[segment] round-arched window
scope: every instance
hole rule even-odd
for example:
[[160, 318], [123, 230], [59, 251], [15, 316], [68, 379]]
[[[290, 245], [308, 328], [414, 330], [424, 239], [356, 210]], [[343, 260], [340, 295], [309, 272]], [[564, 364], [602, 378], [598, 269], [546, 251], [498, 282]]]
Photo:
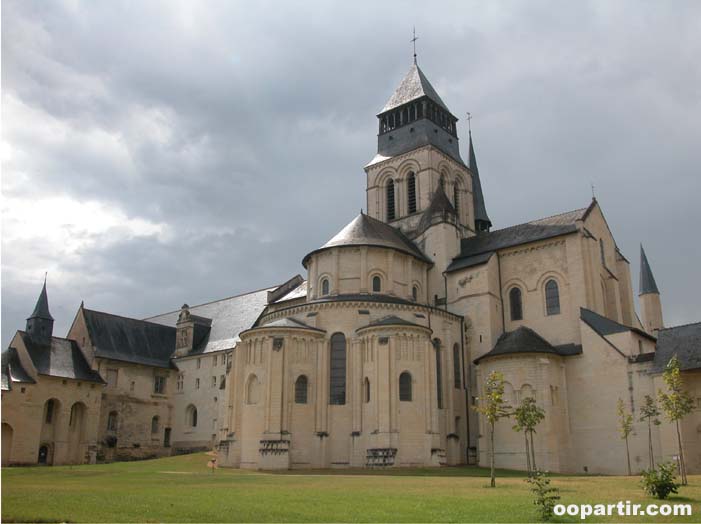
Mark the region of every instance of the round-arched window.
[[323, 278], [321, 284], [321, 292], [322, 296], [326, 296], [328, 295], [330, 291], [330, 287], [328, 278]]
[[381, 282], [381, 277], [377, 275], [374, 275], [372, 279], [372, 291], [375, 292], [381, 292], [382, 285]]

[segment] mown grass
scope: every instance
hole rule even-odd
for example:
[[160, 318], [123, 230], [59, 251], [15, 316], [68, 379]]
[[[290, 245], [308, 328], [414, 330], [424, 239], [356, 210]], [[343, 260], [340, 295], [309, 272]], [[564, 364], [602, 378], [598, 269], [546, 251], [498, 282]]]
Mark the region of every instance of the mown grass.
[[[221, 468], [213, 472], [206, 465], [208, 458], [204, 453], [149, 461], [101, 465], [45, 468], [3, 468], [2, 473], [2, 522], [372, 522], [533, 522], [536, 518], [531, 495], [521, 473], [502, 471], [495, 489], [488, 488], [488, 470], [476, 468], [410, 469], [385, 471], [345, 470], [266, 473]], [[580, 477], [556, 476], [552, 483], [561, 489], [562, 503], [615, 503], [622, 500], [645, 504], [656, 502], [642, 494], [637, 477]], [[690, 486], [681, 489], [679, 496], [669, 501], [691, 503], [695, 513], [690, 517], [620, 518], [589, 518], [587, 522], [617, 521], [644, 522], [700, 522], [701, 476], [690, 476]], [[579, 518], [567, 517], [564, 521], [575, 522]]]

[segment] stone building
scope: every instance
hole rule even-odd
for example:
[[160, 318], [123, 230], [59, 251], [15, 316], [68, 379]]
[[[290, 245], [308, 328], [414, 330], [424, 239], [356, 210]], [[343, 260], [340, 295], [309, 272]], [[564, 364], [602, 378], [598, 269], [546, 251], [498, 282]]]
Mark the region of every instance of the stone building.
[[[621, 253], [596, 199], [579, 209], [493, 231], [482, 189], [471, 132], [466, 163], [461, 156], [456, 119], [415, 62], [378, 116], [378, 151], [365, 167], [367, 207], [325, 244], [301, 258], [307, 277], [296, 276], [279, 286], [138, 320], [80, 308], [66, 339], [55, 345], [71, 349], [82, 364], [72, 377], [37, 376], [41, 350], [27, 348], [27, 332], [19, 332], [3, 356], [3, 464], [42, 461], [42, 444], [51, 443], [56, 463], [124, 459], [216, 448], [220, 465], [259, 469], [430, 466], [488, 462], [489, 446], [485, 424], [472, 408], [480, 401], [484, 379], [494, 370], [504, 374], [507, 400], [513, 406], [530, 396], [547, 412], [534, 440], [538, 467], [559, 472], [625, 473], [624, 443], [617, 434], [616, 405], [621, 398], [637, 418], [642, 400], [662, 387], [661, 374], [672, 355], [679, 357], [689, 392], [701, 400], [701, 323], [665, 329], [659, 290], [641, 247], [640, 320], [636, 312], [628, 259]], [[70, 438], [48, 439], [40, 427], [48, 398], [85, 405], [86, 427], [80, 450], [75, 452]], [[502, 420], [496, 428], [496, 462], [499, 467], [522, 469], [525, 465], [522, 436], [512, 430], [512, 421]], [[701, 408], [684, 420], [682, 431], [691, 471], [701, 471]], [[667, 423], [653, 429], [653, 449], [659, 460], [676, 455], [675, 433]], [[630, 446], [635, 471], [648, 466], [647, 428], [637, 422]], [[18, 446], [16, 436], [30, 431], [42, 436]]]

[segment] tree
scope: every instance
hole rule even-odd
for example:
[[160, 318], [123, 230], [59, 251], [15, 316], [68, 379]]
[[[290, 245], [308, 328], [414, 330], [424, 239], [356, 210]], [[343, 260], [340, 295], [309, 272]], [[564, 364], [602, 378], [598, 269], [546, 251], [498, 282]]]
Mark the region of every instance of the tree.
[[617, 408], [619, 427], [619, 433], [621, 438], [625, 440], [626, 448], [627, 464], [628, 476], [632, 475], [630, 459], [628, 436], [633, 432], [633, 415], [626, 410], [623, 400], [619, 398], [618, 401]]
[[648, 440], [649, 462], [649, 469], [651, 470], [655, 468], [654, 459], [654, 453], [652, 441], [652, 426], [661, 424], [659, 419], [660, 413], [655, 399], [649, 395], [644, 396], [644, 403], [641, 407], [640, 411], [641, 415], [639, 421], [642, 422], [647, 422], [648, 428]]
[[537, 507], [539, 516], [543, 522], [547, 522], [553, 517], [554, 509], [560, 499], [559, 489], [551, 486], [550, 481], [546, 473], [538, 470], [534, 470], [533, 476], [525, 480], [531, 485], [531, 490], [535, 497], [534, 503]]
[[504, 382], [503, 375], [497, 371], [492, 371], [487, 378], [484, 385], [484, 395], [480, 399], [480, 404], [474, 408], [478, 413], [484, 416], [489, 425], [490, 451], [491, 487], [496, 487], [495, 476], [495, 454], [494, 441], [495, 425], [498, 420], [509, 417], [511, 407], [505, 403], [504, 396]]
[[[515, 409], [514, 414], [516, 423], [512, 428], [518, 432], [523, 431], [525, 439], [527, 468], [530, 477], [532, 471], [536, 471], [536, 467], [534, 449], [534, 438], [535, 428], [545, 417], [545, 410], [536, 405], [536, 400], [532, 397], [525, 397], [519, 406]], [[529, 447], [529, 437], [530, 439], [530, 450]]]
[[667, 392], [659, 391], [658, 396], [661, 405], [669, 421], [675, 423], [678, 442], [679, 462], [682, 485], [687, 485], [687, 478], [685, 461], [680, 429], [680, 421], [693, 410], [693, 402], [691, 398], [683, 388], [683, 380], [681, 376], [678, 359], [675, 355], [668, 363], [663, 374], [663, 379], [667, 387]]

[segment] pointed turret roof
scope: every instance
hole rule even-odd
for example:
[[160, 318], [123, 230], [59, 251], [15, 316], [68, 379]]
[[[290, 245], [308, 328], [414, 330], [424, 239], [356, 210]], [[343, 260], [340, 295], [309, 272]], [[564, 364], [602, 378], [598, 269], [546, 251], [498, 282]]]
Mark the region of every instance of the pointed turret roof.
[[454, 207], [446, 195], [443, 187], [439, 185], [437, 189], [433, 194], [429, 205], [423, 213], [419, 225], [418, 231], [422, 232], [429, 228], [434, 223], [443, 222], [447, 221], [453, 223], [456, 221], [457, 215]]
[[45, 279], [42, 290], [36, 304], [33, 312], [29, 318], [40, 318], [48, 320], [54, 320], [49, 311], [48, 300], [46, 286], [46, 279]]
[[476, 227], [479, 231], [478, 223], [486, 224], [488, 229], [492, 225], [487, 213], [476, 159], [471, 133], [470, 130], [469, 137], [469, 167], [473, 175], [473, 201]]
[[451, 112], [447, 107], [416, 63], [413, 63], [410, 69], [388, 101], [380, 113], [385, 112], [422, 97], [426, 96], [439, 105], [448, 112]]
[[640, 256], [641, 262], [640, 271], [639, 294], [641, 295], [651, 293], [660, 294], [643, 247], [641, 243], [640, 250]]

